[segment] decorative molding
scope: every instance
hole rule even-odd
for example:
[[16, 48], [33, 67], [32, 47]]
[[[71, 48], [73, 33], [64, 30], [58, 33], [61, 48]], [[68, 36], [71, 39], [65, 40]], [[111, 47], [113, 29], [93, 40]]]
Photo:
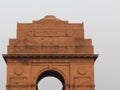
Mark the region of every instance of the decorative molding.
[[69, 76], [64, 75], [68, 73], [65, 73], [65, 71], [63, 71], [58, 68], [52, 67], [52, 70], [59, 72], [63, 77], [65, 81], [65, 83], [69, 83], [69, 78], [68, 80]]
[[8, 84], [10, 85], [6, 85], [6, 87], [36, 87], [36, 85], [35, 84], [29, 85], [12, 85]]
[[86, 69], [85, 71], [84, 68], [79, 68], [78, 70], [78, 74], [82, 75], [86, 75], [87, 73]]
[[22, 75], [24, 73], [24, 69], [20, 67], [16, 67], [14, 70], [14, 73], [18, 76]]
[[80, 59], [78, 58], [87, 59], [92, 59], [96, 60], [98, 56], [98, 54], [3, 54], [3, 56], [6, 62], [7, 62], [7, 59], [15, 59], [20, 58], [18, 59], [22, 58], [26, 58], [30, 59], [37, 58], [51, 58], [49, 59], [59, 58], [64, 59], [62, 58], [67, 59], [73, 59], [77, 58]]
[[74, 86], [79, 86], [84, 85], [82, 86], [87, 85], [91, 85], [92, 83], [91, 82], [91, 78], [89, 77], [74, 77]]
[[67, 84], [64, 86], [69, 87], [94, 87], [96, 86], [91, 84], [89, 85], [73, 85]]
[[43, 67], [42, 69], [37, 72], [36, 73], [34, 77], [33, 75], [33, 80], [32, 81], [34, 85], [37, 81], [37, 78], [44, 72], [48, 70], [50, 70], [50, 69], [49, 65], [45, 65], [48, 67]]

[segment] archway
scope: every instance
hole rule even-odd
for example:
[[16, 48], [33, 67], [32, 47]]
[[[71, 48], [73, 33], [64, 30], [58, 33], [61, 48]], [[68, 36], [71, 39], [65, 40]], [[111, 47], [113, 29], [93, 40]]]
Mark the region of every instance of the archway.
[[48, 77], [45, 77], [39, 81], [37, 85], [38, 89], [39, 90], [62, 90], [63, 86], [60, 80], [55, 77], [51, 76], [46, 76]]
[[62, 90], [65, 90], [65, 81], [63, 77], [59, 72], [52, 70], [48, 70], [39, 75], [39, 77], [37, 79], [36, 86], [37, 84], [36, 89], [37, 90], [38, 90], [38, 83], [44, 79], [49, 78], [50, 79], [51, 78], [52, 80], [52, 77], [55, 81], [55, 79], [60, 81], [63, 87], [62, 86]]
[[7, 54], [4, 54], [3, 56], [8, 67], [7, 70], [7, 90], [38, 90], [37, 88], [38, 82], [44, 78], [45, 77], [51, 76], [56, 78], [61, 82], [63, 86], [62, 90], [87, 90], [87, 88], [90, 88], [90, 90], [94, 90], [95, 87], [94, 82], [94, 63], [98, 56], [97, 54], [94, 54], [94, 48], [92, 44], [92, 40], [90, 39], [86, 39], [84, 36], [84, 24], [82, 23], [70, 23], [66, 21], [56, 18], [53, 16], [46, 16], [46, 17], [36, 21], [34, 21], [31, 23], [17, 23], [17, 38], [9, 40], [8, 50]]

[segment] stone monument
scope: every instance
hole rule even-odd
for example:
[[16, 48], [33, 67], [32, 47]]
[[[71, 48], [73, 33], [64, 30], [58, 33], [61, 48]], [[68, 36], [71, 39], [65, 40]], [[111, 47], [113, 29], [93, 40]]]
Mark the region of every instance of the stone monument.
[[63, 90], [95, 90], [94, 77], [94, 63], [98, 55], [94, 53], [94, 48], [92, 44], [92, 40], [90, 39], [85, 39], [84, 34], [84, 24], [82, 23], [70, 23], [66, 21], [59, 19], [52, 15], [47, 15], [49, 16], [46, 16], [42, 19], [35, 21], [31, 23], [17, 23], [17, 35], [16, 39], [10, 39], [9, 41], [8, 50], [7, 54], [3, 54], [3, 56], [7, 64], [7, 82], [6, 89], [9, 90], [38, 90], [38, 82], [43, 78], [48, 76], [52, 76], [58, 78], [61, 82], [63, 85]]

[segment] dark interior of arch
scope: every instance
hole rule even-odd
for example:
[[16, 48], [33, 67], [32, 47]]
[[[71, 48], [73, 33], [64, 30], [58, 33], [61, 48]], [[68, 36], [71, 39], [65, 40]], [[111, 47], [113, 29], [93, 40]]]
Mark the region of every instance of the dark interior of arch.
[[[39, 75], [39, 76], [36, 83], [37, 85], [39, 81], [45, 77], [50, 76], [56, 77], [56, 78], [60, 80], [63, 85], [63, 89], [61, 90], [65, 90], [65, 81], [63, 77], [59, 72], [52, 70], [48, 70], [46, 71]], [[36, 90], [38, 90], [38, 87], [36, 87]]]

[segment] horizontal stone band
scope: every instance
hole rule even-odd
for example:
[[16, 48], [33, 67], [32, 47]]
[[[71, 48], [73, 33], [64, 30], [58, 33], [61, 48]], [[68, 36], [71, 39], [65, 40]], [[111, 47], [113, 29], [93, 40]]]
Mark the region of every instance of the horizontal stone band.
[[98, 54], [3, 54], [3, 56], [6, 62], [8, 60], [6, 59], [10, 59], [23, 58], [88, 58], [96, 60], [96, 59], [98, 56]]

